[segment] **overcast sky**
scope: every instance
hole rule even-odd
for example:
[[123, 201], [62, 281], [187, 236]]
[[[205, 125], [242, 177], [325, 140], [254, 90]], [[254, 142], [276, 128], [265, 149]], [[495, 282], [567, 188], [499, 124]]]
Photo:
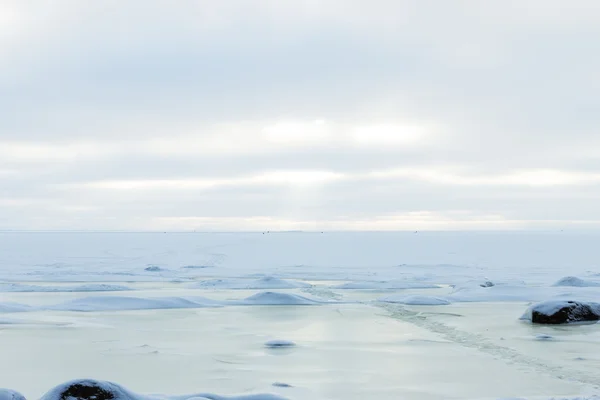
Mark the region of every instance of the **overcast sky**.
[[196, 230], [467, 229], [563, 228], [600, 225], [600, 3], [596, 0], [410, 0], [110, 0], [88, 1], [0, 0], [0, 229]]

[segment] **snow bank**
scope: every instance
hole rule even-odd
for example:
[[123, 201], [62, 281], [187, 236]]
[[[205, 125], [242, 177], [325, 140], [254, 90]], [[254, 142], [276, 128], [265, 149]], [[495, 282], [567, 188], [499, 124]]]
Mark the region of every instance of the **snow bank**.
[[584, 280], [573, 276], [568, 276], [563, 278], [556, 282], [553, 286], [558, 287], [600, 287], [600, 283], [597, 282]]
[[349, 282], [331, 287], [332, 289], [353, 290], [351, 289], [359, 290], [363, 289], [372, 290], [419, 289], [440, 288], [440, 286], [428, 283], [398, 280], [393, 280], [391, 281], [365, 281]]
[[396, 303], [410, 305], [447, 305], [452, 303], [444, 298], [429, 296], [418, 296], [420, 295], [409, 296], [393, 295], [380, 298], [376, 301], [391, 303]]
[[120, 296], [92, 296], [73, 300], [45, 308], [50, 310], [71, 311], [80, 311], [84, 312], [99, 311], [135, 310], [154, 309], [168, 309], [191, 308], [218, 307], [222, 304], [209, 299], [198, 297], [171, 297], [149, 298], [128, 297]]
[[[86, 379], [84, 380], [77, 380], [65, 383], [58, 386], [46, 393], [40, 400], [90, 399], [99, 400], [155, 400], [159, 399], [170, 400], [192, 400], [190, 399], [203, 400], [286, 400], [285, 398], [271, 394], [258, 394], [235, 396], [226, 396], [204, 393], [180, 396], [147, 396], [134, 393], [116, 383]], [[21, 400], [21, 398], [1, 398], [0, 400]]]
[[13, 390], [0, 388], [0, 400], [25, 400], [25, 397], [21, 394]]
[[314, 300], [298, 295], [285, 293], [271, 292], [261, 292], [247, 298], [238, 303], [242, 305], [314, 305], [321, 304], [322, 302]]
[[229, 289], [250, 290], [273, 289], [284, 289], [305, 288], [312, 287], [312, 285], [303, 282], [284, 280], [270, 276], [266, 276], [259, 279], [250, 281], [242, 279], [215, 279], [197, 282], [189, 287], [199, 289]]
[[75, 286], [51, 286], [29, 285], [13, 283], [0, 283], [0, 292], [95, 292], [118, 291], [128, 291], [133, 289], [121, 285], [99, 284], [93, 284], [95, 283]]

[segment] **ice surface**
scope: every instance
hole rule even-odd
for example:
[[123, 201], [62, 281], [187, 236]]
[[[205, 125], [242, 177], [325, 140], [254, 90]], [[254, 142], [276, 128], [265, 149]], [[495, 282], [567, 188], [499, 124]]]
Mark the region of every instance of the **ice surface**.
[[125, 291], [132, 290], [131, 288], [126, 286], [97, 283], [92, 283], [83, 285], [71, 286], [32, 285], [13, 283], [0, 283], [0, 292], [93, 292], [116, 291]]
[[451, 304], [449, 300], [443, 298], [431, 296], [424, 296], [414, 295], [410, 296], [402, 295], [392, 295], [390, 296], [383, 297], [377, 300], [383, 302], [406, 304], [407, 305], [446, 305]]
[[188, 298], [174, 297], [140, 298], [136, 297], [112, 296], [93, 296], [72, 300], [65, 303], [47, 307], [47, 309], [65, 311], [84, 311], [89, 312], [94, 311], [127, 310], [137, 310], [180, 309], [190, 308], [217, 307], [221, 303], [200, 297]]
[[310, 287], [313, 285], [303, 282], [279, 279], [271, 276], [266, 276], [257, 280], [239, 279], [215, 279], [197, 282], [188, 287], [202, 289], [240, 289], [246, 290], [255, 289], [281, 289], [304, 288]]
[[10, 302], [11, 303], [0, 303], [0, 313], [12, 313], [29, 311], [33, 308], [32, 307], [24, 304], [22, 304]]
[[310, 299], [306, 297], [298, 295], [286, 293], [274, 292], [267, 291], [258, 293], [247, 298], [238, 304], [253, 305], [314, 305], [321, 304], [321, 301]]
[[222, 400], [286, 400], [282, 397], [270, 394], [256, 394], [236, 396], [225, 396], [205, 393], [201, 393], [181, 396], [146, 396], [134, 393], [115, 383], [88, 379], [70, 381], [60, 385], [52, 389], [43, 396], [40, 400], [64, 400], [67, 398], [71, 398], [75, 399], [77, 395], [85, 396], [99, 399], [100, 400], [189, 400], [193, 399]]
[[541, 287], [522, 285], [498, 285], [491, 287], [482, 287], [476, 286], [456, 289], [446, 297], [453, 302], [495, 302], [518, 301], [523, 302], [542, 301], [550, 299], [567, 299], [590, 300], [597, 299], [600, 294], [600, 288], [590, 287]]
[[[597, 264], [598, 233], [520, 232], [492, 233], [433, 232], [407, 233], [338, 233], [209, 234], [61, 233], [0, 233], [0, 311], [2, 315], [0, 359], [11, 361], [0, 363], [0, 385], [17, 389], [30, 398], [38, 398], [50, 387], [82, 375], [111, 380], [140, 393], [193, 393], [206, 389], [205, 399], [228, 399], [208, 393], [273, 393], [291, 400], [394, 400], [491, 399], [520, 397], [534, 400], [592, 398], [600, 386], [600, 358], [591, 350], [600, 346], [600, 324], [554, 327], [527, 325], [517, 319], [532, 302], [576, 300], [591, 302], [600, 299], [600, 287], [593, 285], [600, 273]], [[292, 338], [302, 345], [291, 351], [272, 351], [263, 346], [271, 338]], [[567, 280], [569, 286], [553, 286], [567, 272], [581, 281]], [[196, 296], [198, 288], [215, 289], [205, 292], [210, 299]], [[120, 287], [135, 290], [126, 294], [112, 290]], [[442, 307], [430, 307], [431, 303], [450, 301]], [[286, 382], [291, 387], [273, 386], [273, 382]], [[100, 289], [94, 296], [84, 293], [92, 288]], [[553, 340], [538, 340], [549, 335]]]
[[372, 282], [368, 281], [350, 282], [332, 286], [332, 289], [341, 289], [345, 290], [352, 289], [369, 289], [373, 290], [408, 289], [419, 289], [438, 288], [441, 286], [428, 283], [393, 280], [389, 281]]

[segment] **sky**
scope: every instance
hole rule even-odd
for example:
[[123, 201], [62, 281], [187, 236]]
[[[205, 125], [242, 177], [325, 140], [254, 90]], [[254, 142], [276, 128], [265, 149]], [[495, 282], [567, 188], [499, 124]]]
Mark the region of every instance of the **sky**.
[[110, 0], [86, 1], [0, 0], [0, 230], [254, 230], [444, 230], [569, 229], [575, 227], [600, 227], [600, 3], [596, 0], [286, 0]]

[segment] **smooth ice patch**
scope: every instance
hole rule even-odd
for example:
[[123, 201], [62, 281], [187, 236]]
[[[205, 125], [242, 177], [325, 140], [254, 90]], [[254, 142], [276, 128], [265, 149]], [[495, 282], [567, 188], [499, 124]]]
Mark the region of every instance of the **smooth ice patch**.
[[448, 305], [452, 303], [445, 298], [430, 296], [425, 296], [415, 295], [411, 296], [395, 295], [388, 296], [378, 299], [379, 302], [395, 303], [410, 305], [429, 305], [433, 306], [440, 305]]

